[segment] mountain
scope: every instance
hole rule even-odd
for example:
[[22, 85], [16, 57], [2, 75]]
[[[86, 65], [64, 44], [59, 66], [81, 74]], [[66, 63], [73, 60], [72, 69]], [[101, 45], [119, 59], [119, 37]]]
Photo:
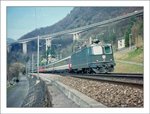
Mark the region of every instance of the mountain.
[[[128, 35], [132, 33], [133, 36], [143, 35], [143, 18], [136, 18], [138, 19], [131, 18], [133, 19], [128, 19], [120, 22], [118, 23], [112, 24], [108, 26], [102, 28], [98, 27], [88, 31], [81, 33], [80, 40], [81, 41], [72, 43], [73, 42], [72, 37], [72, 35], [63, 35], [58, 38], [60, 39], [56, 39], [52, 41], [52, 43], [51, 50], [55, 51], [56, 55], [61, 57], [65, 57], [71, 55], [71, 53], [75, 51], [77, 46], [82, 46], [87, 39], [92, 38], [96, 38], [107, 43], [112, 43], [114, 47], [115, 45], [116, 47], [113, 49], [117, 49], [117, 41], [118, 39], [123, 37], [126, 36], [126, 39], [130, 40], [129, 39]], [[142, 10], [144, 8], [142, 7], [75, 7], [67, 16], [58, 22], [51, 26], [43, 27], [34, 30], [22, 36], [20, 39], [25, 39], [34, 37], [40, 35], [44, 35], [59, 32], [65, 30], [72, 29], [83, 26], [106, 20], [130, 13], [138, 10]], [[23, 60], [24, 55], [22, 53], [22, 44], [14, 44], [11, 49], [11, 51], [10, 55], [14, 55], [14, 61], [18, 61]], [[36, 40], [34, 41], [28, 42], [28, 56], [31, 56], [32, 53], [36, 53], [37, 51], [37, 42]], [[45, 40], [40, 40], [40, 52], [43, 57], [46, 55], [45, 48], [46, 50], [45, 44]], [[13, 60], [11, 56], [6, 56], [9, 57], [11, 61]], [[62, 44], [59, 48], [58, 44]]]
[[124, 15], [128, 13], [143, 9], [142, 7], [75, 7], [67, 16], [55, 24], [51, 26], [43, 27], [36, 29], [22, 36], [20, 39], [24, 39], [34, 37], [40, 35], [44, 35], [61, 31], [69, 29], [71, 29], [87, 25], [98, 22], [106, 20], [119, 16]]
[[15, 40], [11, 38], [7, 38], [7, 44], [9, 44], [15, 42]]

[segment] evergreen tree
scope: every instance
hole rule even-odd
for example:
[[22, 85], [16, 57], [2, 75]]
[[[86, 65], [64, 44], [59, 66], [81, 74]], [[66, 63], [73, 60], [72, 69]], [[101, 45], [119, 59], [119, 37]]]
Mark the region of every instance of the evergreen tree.
[[131, 36], [129, 36], [131, 33], [131, 29], [134, 24], [136, 21], [135, 17], [131, 17], [130, 22], [130, 23], [125, 34], [125, 47], [129, 47], [129, 37]]

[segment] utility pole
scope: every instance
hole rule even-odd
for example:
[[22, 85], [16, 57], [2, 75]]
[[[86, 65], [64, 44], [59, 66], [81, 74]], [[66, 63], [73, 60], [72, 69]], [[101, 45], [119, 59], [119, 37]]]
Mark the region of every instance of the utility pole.
[[39, 37], [38, 35], [37, 42], [37, 72], [38, 76], [37, 76], [39, 80]]
[[29, 73], [31, 73], [31, 61], [30, 59], [28, 65], [29, 63]]
[[132, 34], [129, 34], [129, 48], [131, 51], [131, 42], [132, 44], [131, 40]]
[[34, 60], [33, 62], [34, 56], [33, 52], [32, 54], [32, 74], [33, 72], [33, 66]]
[[29, 60], [26, 64], [26, 73], [27, 77], [30, 70], [30, 67], [29, 69], [30, 65]]
[[26, 64], [26, 77], [28, 73], [27, 70], [27, 62]]

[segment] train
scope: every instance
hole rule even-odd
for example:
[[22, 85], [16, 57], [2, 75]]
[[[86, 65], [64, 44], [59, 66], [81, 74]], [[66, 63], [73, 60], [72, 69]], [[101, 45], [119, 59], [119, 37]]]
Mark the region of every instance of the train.
[[115, 63], [113, 53], [113, 49], [111, 44], [105, 44], [95, 43], [88, 46], [85, 46], [72, 54], [72, 55], [69, 56], [60, 60], [53, 62], [45, 66], [41, 66], [39, 70], [39, 72], [44, 72], [61, 73], [65, 72], [74, 73], [85, 73], [89, 74], [96, 73], [105, 73], [112, 72], [114, 71]]

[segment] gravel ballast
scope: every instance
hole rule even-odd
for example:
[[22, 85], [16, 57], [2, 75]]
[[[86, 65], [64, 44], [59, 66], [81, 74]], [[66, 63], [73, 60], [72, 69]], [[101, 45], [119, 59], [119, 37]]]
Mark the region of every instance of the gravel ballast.
[[72, 77], [65, 76], [61, 76], [53, 74], [42, 74], [45, 78], [49, 78], [57, 80], [64, 84], [73, 88], [94, 99], [99, 102], [109, 107], [143, 107], [143, 88], [141, 88], [125, 85], [117, 84], [108, 82], [98, 81], [89, 80], [85, 79], [81, 79]]

